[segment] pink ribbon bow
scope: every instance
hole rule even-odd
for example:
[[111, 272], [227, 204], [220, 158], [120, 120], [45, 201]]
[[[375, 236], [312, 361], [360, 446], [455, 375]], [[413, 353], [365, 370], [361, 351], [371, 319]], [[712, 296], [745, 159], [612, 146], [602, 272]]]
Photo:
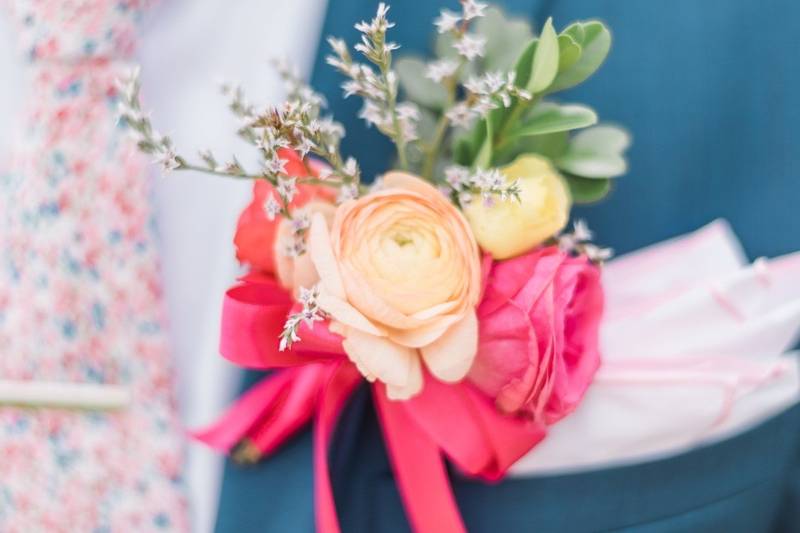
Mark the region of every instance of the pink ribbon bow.
[[[240, 366], [257, 369], [282, 368], [250, 389], [222, 418], [206, 429], [193, 433], [194, 437], [219, 450], [238, 453], [247, 461], [269, 455], [313, 418], [315, 426], [313, 442], [315, 515], [319, 533], [340, 533], [327, 463], [328, 447], [340, 413], [362, 377], [343, 351], [340, 337], [329, 332], [326, 324], [300, 328], [300, 340], [287, 351], [279, 352], [277, 339], [293, 303], [289, 294], [270, 278], [252, 278], [226, 292], [223, 311], [221, 349], [223, 356]], [[388, 401], [383, 385], [376, 382], [371, 386], [389, 457], [404, 506], [413, 530], [425, 533], [461, 533], [466, 531], [451, 488], [444, 461], [445, 456], [466, 474], [486, 480], [499, 480], [511, 465], [544, 437], [545, 428], [524, 419], [500, 414], [491, 399], [466, 382], [446, 385], [426, 374], [424, 391], [409, 401]]]

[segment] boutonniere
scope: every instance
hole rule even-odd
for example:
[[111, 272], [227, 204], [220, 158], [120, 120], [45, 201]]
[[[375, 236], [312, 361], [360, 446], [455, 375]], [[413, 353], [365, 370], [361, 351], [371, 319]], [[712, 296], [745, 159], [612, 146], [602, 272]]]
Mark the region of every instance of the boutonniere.
[[223, 162], [207, 150], [195, 162], [177, 152], [169, 138], [158, 134], [139, 105], [137, 76], [122, 81], [120, 113], [144, 151], [153, 155], [166, 170], [197, 170], [254, 182], [253, 199], [241, 215], [235, 238], [238, 259], [252, 271], [225, 295], [221, 354], [244, 367], [281, 368], [245, 394], [219, 422], [196, 436], [247, 463], [271, 454], [290, 435], [314, 417], [317, 521], [320, 531], [339, 531], [327, 471], [327, 446], [339, 413], [353, 389], [363, 381], [370, 383], [397, 481], [412, 525], [419, 531], [464, 531], [444, 467], [445, 457], [466, 474], [488, 480], [500, 479], [514, 462], [546, 437], [548, 427], [575, 410], [599, 365], [598, 330], [604, 304], [599, 269], [611, 252], [591, 243], [592, 234], [582, 221], [566, 231], [573, 204], [599, 201], [626, 169], [627, 134], [619, 128], [597, 124], [597, 114], [585, 105], [559, 102], [558, 93], [584, 82], [601, 66], [610, 48], [611, 34], [600, 21], [578, 21], [559, 30], [549, 18], [535, 36], [529, 24], [474, 0], [462, 0], [459, 12], [444, 10], [436, 20], [436, 58], [395, 57], [400, 46], [392, 41], [388, 6], [380, 4], [374, 19], [356, 24], [362, 39], [352, 50], [344, 41], [331, 37], [328, 63], [342, 74], [344, 95], [364, 101], [359, 116], [394, 143], [396, 154], [388, 172], [367, 184], [356, 159], [341, 152], [342, 126], [325, 113], [325, 99], [301, 81], [288, 65], [276, 66], [287, 85], [288, 99], [279, 106], [256, 107], [237, 86], [222, 87], [241, 125], [237, 132], [260, 154], [261, 166], [249, 170], [234, 156]]

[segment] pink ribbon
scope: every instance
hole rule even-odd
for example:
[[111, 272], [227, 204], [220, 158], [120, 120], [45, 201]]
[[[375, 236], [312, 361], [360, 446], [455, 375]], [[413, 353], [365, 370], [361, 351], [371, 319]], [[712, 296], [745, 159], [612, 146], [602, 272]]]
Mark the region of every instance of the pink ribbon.
[[311, 332], [305, 327], [301, 327], [302, 342], [296, 343], [291, 350], [279, 351], [276, 340], [280, 335], [288, 313], [294, 304], [289, 293], [271, 278], [254, 278], [258, 281], [245, 281], [227, 291], [223, 304], [220, 351], [223, 356], [239, 366], [258, 369], [279, 368], [305, 365], [316, 360], [340, 358], [343, 353], [341, 346], [341, 338], [327, 331], [327, 326], [321, 325]]
[[[247, 281], [227, 291], [223, 309], [221, 354], [236, 364], [251, 368], [282, 368], [250, 389], [214, 425], [192, 434], [195, 438], [217, 449], [228, 452], [244, 448], [243, 457], [253, 459], [269, 455], [313, 418], [315, 427], [313, 442], [315, 515], [319, 533], [340, 533], [328, 468], [328, 447], [342, 409], [361, 380], [361, 375], [345, 356], [339, 337], [329, 332], [326, 324], [318, 323], [312, 328], [301, 327], [301, 339], [289, 351], [279, 352], [277, 339], [292, 303], [290, 295], [272, 280], [259, 279]], [[427, 374], [423, 392], [412, 400], [401, 402], [388, 400], [383, 386], [378, 383], [371, 387], [390, 460], [404, 507], [414, 530], [423, 533], [466, 533], [449, 480], [444, 459], [448, 458], [466, 474], [489, 480], [499, 480], [511, 465], [544, 437], [545, 429], [526, 420], [500, 414], [489, 398], [467, 383], [445, 385]]]

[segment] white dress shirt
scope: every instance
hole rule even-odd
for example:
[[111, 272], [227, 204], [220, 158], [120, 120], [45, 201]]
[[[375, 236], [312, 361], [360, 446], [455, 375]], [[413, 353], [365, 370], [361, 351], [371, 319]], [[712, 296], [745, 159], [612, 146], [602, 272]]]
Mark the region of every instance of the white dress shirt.
[[[144, 22], [139, 55], [142, 68], [144, 106], [151, 109], [156, 128], [172, 137], [179, 151], [194, 157], [198, 150], [210, 148], [219, 159], [226, 160], [235, 153], [243, 163], [253, 163], [253, 149], [236, 138], [237, 121], [230, 113], [217, 85], [223, 80], [241, 83], [250, 99], [257, 104], [278, 104], [284, 96], [282, 83], [268, 62], [274, 58], [286, 58], [308, 75], [315, 56], [326, 7], [326, 0], [242, 0], [235, 2], [174, 0], [158, 5]], [[238, 391], [240, 372], [218, 354], [221, 303], [224, 292], [240, 272], [232, 242], [237, 216], [250, 197], [251, 183], [193, 173], [177, 173], [156, 180], [155, 199], [162, 242], [163, 273], [174, 354], [177, 366], [182, 417], [188, 427], [204, 426], [219, 416]], [[220, 454], [193, 442], [188, 449], [188, 477], [195, 531], [204, 532], [213, 530], [223, 463]]]

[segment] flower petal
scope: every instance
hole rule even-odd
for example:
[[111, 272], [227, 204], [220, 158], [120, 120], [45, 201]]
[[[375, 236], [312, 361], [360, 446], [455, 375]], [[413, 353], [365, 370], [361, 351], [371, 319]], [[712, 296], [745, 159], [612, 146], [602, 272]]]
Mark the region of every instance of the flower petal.
[[427, 320], [451, 311], [460, 304], [458, 301], [452, 300], [450, 301], [444, 302], [422, 310], [412, 315], [412, 318], [419, 320]]
[[398, 171], [390, 171], [383, 175], [382, 183], [385, 189], [404, 189], [428, 197], [431, 195], [443, 196], [441, 192], [427, 182], [417, 177], [407, 173]]
[[325, 218], [322, 213], [314, 213], [308, 237], [309, 252], [322, 284], [332, 295], [342, 300], [346, 300], [346, 294], [332, 246], [330, 236]]
[[259, 180], [254, 183], [252, 200], [239, 216], [234, 238], [237, 260], [248, 265], [253, 269], [269, 273], [274, 271], [276, 258], [273, 250], [279, 219], [269, 220], [264, 209], [264, 202], [273, 189], [271, 185], [264, 181]]
[[378, 327], [349, 303], [328, 292], [327, 288], [323, 287], [318, 295], [317, 300], [319, 307], [327, 313], [331, 315], [335, 320], [350, 327], [375, 336], [385, 336], [385, 332]]
[[419, 356], [416, 350], [401, 346], [384, 337], [375, 336], [350, 327], [342, 344], [345, 351], [363, 374], [370, 375], [387, 384], [405, 390], [414, 385], [415, 377], [414, 365], [420, 365], [418, 361]]
[[419, 356], [415, 356], [412, 361], [412, 365], [410, 370], [408, 383], [404, 387], [399, 387], [392, 385], [387, 385], [386, 389], [387, 397], [391, 400], [407, 400], [418, 394], [423, 389], [423, 377], [422, 368]]
[[435, 341], [420, 349], [423, 358], [428, 368], [433, 375], [442, 381], [449, 382], [457, 382], [464, 378], [472, 365], [477, 352], [478, 338], [478, 323], [474, 310], [471, 310], [458, 322], [452, 326], [440, 337]]
[[416, 348], [420, 348], [431, 344], [444, 334], [452, 325], [460, 321], [461, 317], [457, 315], [444, 315], [434, 319], [430, 324], [414, 329], [403, 330], [397, 329], [388, 329], [387, 334], [392, 340], [401, 345]]

